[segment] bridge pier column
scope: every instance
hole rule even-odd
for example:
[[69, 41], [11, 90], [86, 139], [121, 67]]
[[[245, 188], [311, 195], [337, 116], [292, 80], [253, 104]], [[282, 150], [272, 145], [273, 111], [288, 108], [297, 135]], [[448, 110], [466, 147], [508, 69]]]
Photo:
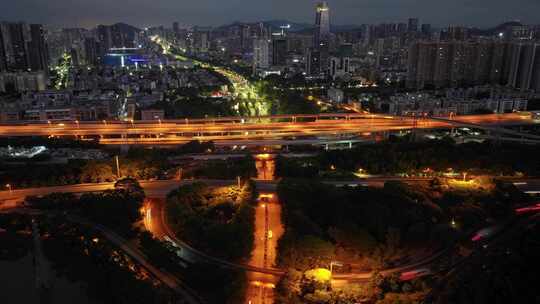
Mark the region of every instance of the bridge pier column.
[[353, 146], [352, 142], [349, 142], [349, 149], [352, 149], [353, 147]]

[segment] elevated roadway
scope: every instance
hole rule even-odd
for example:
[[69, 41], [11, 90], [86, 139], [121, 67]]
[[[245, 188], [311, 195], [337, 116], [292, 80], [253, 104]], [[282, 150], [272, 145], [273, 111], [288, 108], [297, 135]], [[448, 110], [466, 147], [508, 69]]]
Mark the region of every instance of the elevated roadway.
[[[533, 140], [540, 140], [540, 136], [504, 129], [503, 126], [530, 125], [536, 122], [526, 116], [514, 113], [504, 114], [460, 116], [453, 119], [399, 117], [365, 114], [339, 114], [301, 115], [283, 115], [246, 118], [234, 117], [212, 119], [114, 122], [73, 122], [35, 123], [30, 122], [0, 125], [0, 136], [7, 137], [40, 136], [78, 137], [84, 139], [99, 139], [100, 143], [114, 145], [159, 145], [180, 144], [194, 140], [213, 141], [220, 145], [264, 145], [313, 144], [348, 142], [352, 139], [361, 140], [368, 140], [377, 134], [415, 129], [433, 129], [463, 127], [483, 129], [489, 132]], [[295, 142], [303, 139], [306, 142]]]

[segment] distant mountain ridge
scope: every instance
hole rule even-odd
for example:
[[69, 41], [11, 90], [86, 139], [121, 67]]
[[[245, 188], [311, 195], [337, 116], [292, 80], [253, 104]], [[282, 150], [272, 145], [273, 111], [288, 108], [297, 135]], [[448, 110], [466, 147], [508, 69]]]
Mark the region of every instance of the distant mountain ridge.
[[123, 31], [129, 31], [140, 32], [141, 30], [141, 29], [126, 23], [120, 22], [119, 22], [111, 25], [109, 26], [117, 28]]

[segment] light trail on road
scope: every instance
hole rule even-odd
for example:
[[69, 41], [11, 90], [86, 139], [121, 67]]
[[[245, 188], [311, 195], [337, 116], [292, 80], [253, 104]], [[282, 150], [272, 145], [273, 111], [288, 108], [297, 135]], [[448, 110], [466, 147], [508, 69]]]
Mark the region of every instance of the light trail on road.
[[[197, 120], [197, 122], [167, 121], [118, 122], [104, 124], [100, 122], [66, 122], [55, 124], [33, 123], [4, 124], [0, 126], [0, 136], [8, 137], [37, 136], [64, 136], [90, 139], [95, 138], [104, 144], [180, 144], [194, 140], [207, 141], [214, 141], [223, 143], [234, 142], [289, 140], [293, 141], [299, 137], [310, 137], [321, 141], [320, 137], [331, 137], [335, 139], [363, 136], [372, 136], [377, 133], [403, 131], [415, 129], [424, 129], [453, 128], [457, 125], [468, 125], [488, 128], [493, 131], [540, 140], [540, 136], [530, 135], [496, 127], [503, 125], [533, 124], [535, 120], [524, 118], [521, 114], [503, 114], [462, 116], [457, 120], [429, 119], [414, 120], [410, 118], [373, 116], [362, 114], [336, 114], [320, 116], [316, 115], [288, 115], [270, 116], [258, 119], [248, 118], [243, 119], [235, 118], [223, 118], [218, 122], [212, 119]], [[313, 121], [299, 121], [300, 116]]]

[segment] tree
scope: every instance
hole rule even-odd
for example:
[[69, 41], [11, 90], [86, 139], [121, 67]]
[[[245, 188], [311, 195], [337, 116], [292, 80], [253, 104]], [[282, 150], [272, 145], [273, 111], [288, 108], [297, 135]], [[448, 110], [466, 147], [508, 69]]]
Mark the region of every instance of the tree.
[[335, 248], [333, 244], [314, 236], [292, 236], [287, 232], [279, 241], [279, 265], [287, 267], [292, 267], [298, 269], [303, 270], [321, 267], [325, 267], [331, 263], [335, 253]]
[[194, 183], [194, 184], [182, 186], [170, 193], [167, 199], [167, 206], [169, 221], [172, 225], [176, 233], [181, 234], [184, 240], [194, 247], [213, 255], [232, 260], [236, 260], [247, 257], [251, 252], [254, 239], [253, 235], [255, 211], [253, 207], [254, 196], [252, 193], [257, 191], [248, 183], [241, 189], [230, 187], [214, 189], [202, 183]]
[[90, 161], [81, 168], [81, 174], [80, 178], [81, 182], [93, 183], [97, 183], [101, 182], [110, 181], [114, 179], [114, 175], [112, 171], [112, 167], [105, 163], [94, 161]]
[[143, 188], [141, 186], [137, 180], [133, 178], [124, 178], [117, 181], [114, 186], [115, 189], [119, 190], [119, 189], [127, 191], [127, 193], [135, 198], [142, 199], [144, 199], [145, 195]]
[[44, 197], [29, 196], [25, 198], [25, 204], [32, 208], [41, 209], [56, 209], [61, 210], [70, 209], [78, 207], [78, 198], [72, 193], [53, 193], [43, 196]]

